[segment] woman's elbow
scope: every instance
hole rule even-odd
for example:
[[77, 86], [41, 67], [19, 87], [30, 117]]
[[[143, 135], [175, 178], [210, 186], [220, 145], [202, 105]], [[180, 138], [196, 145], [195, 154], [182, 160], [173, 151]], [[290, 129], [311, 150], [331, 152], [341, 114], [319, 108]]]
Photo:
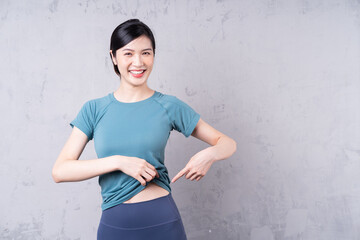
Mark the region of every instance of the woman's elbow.
[[233, 143], [233, 151], [231, 155], [232, 155], [236, 152], [237, 148], [237, 144], [235, 140], [233, 139], [231, 139]]
[[52, 172], [52, 177], [55, 183], [59, 183], [62, 182], [59, 172], [59, 170], [55, 167], [53, 167]]

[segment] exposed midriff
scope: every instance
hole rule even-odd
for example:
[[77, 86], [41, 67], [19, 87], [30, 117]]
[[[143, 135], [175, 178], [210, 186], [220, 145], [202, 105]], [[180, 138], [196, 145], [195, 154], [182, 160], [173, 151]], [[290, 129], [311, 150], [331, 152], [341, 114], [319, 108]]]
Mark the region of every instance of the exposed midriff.
[[165, 189], [152, 182], [150, 182], [144, 189], [131, 198], [123, 202], [124, 203], [133, 203], [151, 200], [157, 198], [168, 195], [170, 193]]

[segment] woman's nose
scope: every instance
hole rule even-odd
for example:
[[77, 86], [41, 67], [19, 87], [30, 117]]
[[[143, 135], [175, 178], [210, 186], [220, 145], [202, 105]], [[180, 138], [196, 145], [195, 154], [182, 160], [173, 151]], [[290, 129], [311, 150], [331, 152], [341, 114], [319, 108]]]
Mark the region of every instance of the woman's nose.
[[134, 58], [133, 65], [138, 66], [142, 66], [143, 62], [142, 57], [139, 55], [135, 55]]

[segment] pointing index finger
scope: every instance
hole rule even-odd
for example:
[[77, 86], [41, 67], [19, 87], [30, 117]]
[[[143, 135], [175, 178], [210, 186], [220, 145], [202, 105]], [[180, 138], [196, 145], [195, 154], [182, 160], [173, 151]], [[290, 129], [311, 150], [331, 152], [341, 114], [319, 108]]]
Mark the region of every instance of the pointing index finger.
[[174, 183], [176, 181], [185, 174], [186, 170], [186, 168], [183, 169], [173, 178], [171, 182]]

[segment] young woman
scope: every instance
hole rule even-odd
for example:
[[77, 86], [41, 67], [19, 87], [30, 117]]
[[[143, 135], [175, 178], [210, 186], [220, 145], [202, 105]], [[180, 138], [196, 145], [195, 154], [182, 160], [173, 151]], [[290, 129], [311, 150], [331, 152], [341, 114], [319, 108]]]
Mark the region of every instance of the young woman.
[[[102, 214], [97, 233], [97, 240], [130, 240], [134, 239], [179, 240], [186, 240], [186, 234], [180, 214], [171, 193], [170, 182], [167, 169], [164, 163], [164, 151], [170, 132], [174, 129], [180, 132], [186, 137], [193, 136], [211, 145], [193, 156], [183, 169], [172, 179], [171, 184], [184, 175], [187, 179], [199, 181], [208, 171], [212, 164], [216, 161], [228, 158], [237, 150], [235, 141], [212, 127], [200, 118], [199, 114], [187, 104], [176, 97], [148, 88], [147, 81], [153, 67], [155, 52], [155, 42], [153, 34], [149, 27], [137, 19], [130, 19], [116, 27], [111, 37], [110, 52], [115, 72], [121, 79], [119, 88], [103, 97], [89, 100], [85, 102], [74, 120], [69, 123], [73, 129], [71, 134], [54, 165], [52, 173], [55, 182], [81, 181], [98, 176], [103, 202], [101, 206]], [[77, 161], [86, 145], [93, 138], [98, 159]]]

